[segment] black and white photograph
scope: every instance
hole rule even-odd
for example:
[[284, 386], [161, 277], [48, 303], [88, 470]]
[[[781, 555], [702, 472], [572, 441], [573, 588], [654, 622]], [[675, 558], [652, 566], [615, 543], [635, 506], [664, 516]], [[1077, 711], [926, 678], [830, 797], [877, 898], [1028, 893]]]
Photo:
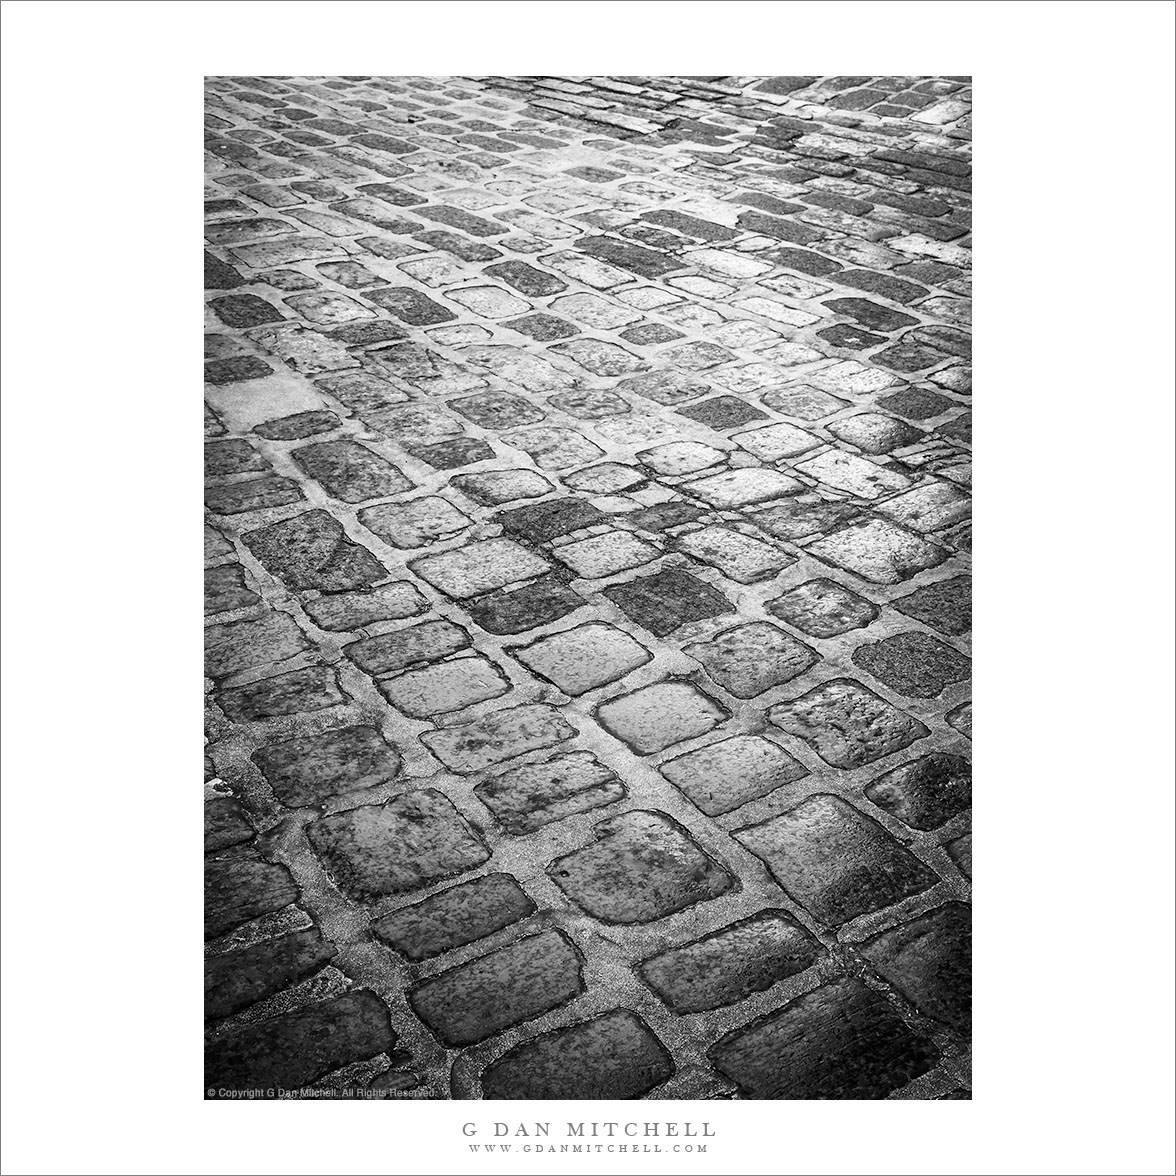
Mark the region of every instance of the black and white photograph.
[[971, 77], [811, 76], [211, 77], [206, 80], [205, 590], [208, 1095], [493, 1099], [966, 1099], [970, 1097]]
[[4, 1], [4, 822], [4, 1175], [258, 1173], [935, 1176], [1173, 1176], [1174, 578], [1174, 5], [1167, 3], [536, 0]]

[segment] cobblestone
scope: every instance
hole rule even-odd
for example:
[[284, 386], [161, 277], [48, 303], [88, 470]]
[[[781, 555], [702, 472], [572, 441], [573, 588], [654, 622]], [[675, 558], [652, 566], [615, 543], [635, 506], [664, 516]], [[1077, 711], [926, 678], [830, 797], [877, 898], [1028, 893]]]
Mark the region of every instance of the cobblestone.
[[962, 77], [789, 76], [209, 78], [205, 243], [207, 1044], [209, 1087], [352, 1086], [390, 1098], [967, 1098], [970, 860], [970, 80]]

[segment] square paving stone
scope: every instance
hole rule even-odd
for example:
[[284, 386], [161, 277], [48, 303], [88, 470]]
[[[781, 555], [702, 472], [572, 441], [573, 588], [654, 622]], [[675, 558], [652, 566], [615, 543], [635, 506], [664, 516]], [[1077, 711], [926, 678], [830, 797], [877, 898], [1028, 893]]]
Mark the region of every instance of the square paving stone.
[[356, 641], [345, 647], [345, 654], [361, 669], [375, 678], [392, 674], [414, 664], [438, 660], [467, 649], [471, 644], [468, 632], [448, 620], [429, 620], [421, 623]]
[[791, 916], [782, 910], [766, 910], [695, 941], [648, 958], [636, 967], [642, 978], [675, 1013], [685, 1014], [723, 1007], [737, 1002], [754, 993], [764, 991], [780, 980], [806, 970], [824, 954], [821, 945]]
[[945, 549], [885, 520], [868, 518], [853, 522], [809, 545], [809, 553], [824, 561], [853, 572], [865, 580], [880, 584], [896, 584], [944, 561], [949, 553]]
[[660, 549], [626, 530], [615, 530], [555, 547], [553, 554], [583, 579], [597, 579], [607, 577], [622, 571], [646, 564], [662, 555]]
[[552, 406], [569, 415], [584, 420], [594, 420], [623, 415], [631, 412], [631, 406], [622, 396], [610, 390], [581, 388], [549, 397], [548, 401]]
[[223, 690], [217, 696], [217, 702], [230, 721], [247, 722], [318, 710], [347, 703], [348, 698], [340, 689], [335, 671], [327, 667], [316, 667], [287, 672], [239, 687]]
[[402, 766], [401, 758], [378, 730], [372, 726], [358, 725], [333, 730], [265, 746], [252, 757], [281, 803], [292, 808], [320, 804], [338, 795], [379, 785], [396, 778]]
[[860, 516], [864, 512], [860, 506], [849, 502], [826, 500], [812, 494], [804, 494], [756, 512], [749, 516], [756, 526], [778, 538], [794, 541], [827, 533]]
[[445, 499], [435, 496], [429, 496], [402, 503], [377, 505], [360, 511], [357, 517], [362, 524], [390, 545], [403, 549], [411, 549], [429, 545], [439, 539], [450, 537], [471, 526], [473, 521]]
[[894, 691], [907, 697], [928, 698], [937, 697], [949, 684], [969, 680], [971, 660], [940, 639], [922, 632], [912, 631], [860, 646], [853, 651], [852, 662]]
[[895, 418], [879, 413], [862, 413], [829, 423], [827, 428], [832, 435], [866, 453], [876, 455], [886, 454], [893, 450], [913, 443], [923, 436], [920, 430]]
[[658, 474], [676, 476], [698, 472], [726, 461], [728, 455], [724, 450], [692, 441], [674, 441], [637, 453], [637, 460]]
[[457, 475], [451, 479], [450, 484], [477, 503], [484, 505], [497, 505], [521, 499], [541, 497], [554, 489], [553, 484], [536, 472], [521, 469]]
[[429, 719], [506, 694], [512, 688], [509, 681], [498, 666], [480, 654], [455, 659], [435, 665], [410, 670], [395, 677], [379, 679], [377, 685], [382, 695], [396, 708], [411, 718]]
[[204, 471], [205, 477], [227, 476], [250, 472], [263, 472], [271, 469], [270, 463], [247, 441], [239, 439], [231, 439], [206, 443], [204, 447]]
[[578, 997], [584, 990], [581, 957], [565, 934], [551, 929], [520, 940], [504, 948], [444, 972], [409, 989], [408, 1000], [417, 1016], [449, 1047], [469, 1045], [495, 1035], [511, 1027], [533, 1019]]
[[710, 677], [735, 697], [743, 699], [753, 697], [802, 674], [820, 659], [815, 651], [772, 623], [760, 621], [741, 625], [723, 631], [708, 641], [685, 646], [683, 652], [703, 665]]
[[942, 530], [968, 518], [971, 514], [971, 497], [955, 486], [943, 481], [932, 480], [887, 500], [876, 508], [878, 513], [909, 529], [923, 534]]
[[737, 735], [666, 761], [657, 769], [689, 798], [691, 802], [708, 816], [721, 815], [808, 775], [808, 769], [777, 744], [759, 735]]
[[594, 712], [598, 722], [609, 732], [640, 755], [652, 754], [675, 744], [704, 734], [729, 717], [727, 710], [689, 682], [672, 680], [655, 683], [601, 703]]
[[589, 623], [545, 637], [529, 645], [513, 648], [508, 651], [534, 673], [551, 682], [566, 694], [576, 697], [597, 687], [617, 680], [651, 660], [653, 655], [630, 635], [611, 625], [599, 622]]
[[971, 764], [962, 756], [938, 752], [924, 756], [880, 776], [865, 787], [865, 795], [874, 804], [911, 827], [924, 831], [936, 828], [971, 806]]
[[604, 456], [604, 451], [574, 429], [555, 427], [535, 426], [518, 430], [503, 437], [506, 443], [529, 454], [538, 466], [546, 470], [559, 470], [588, 463]]
[[664, 405], [671, 405], [694, 399], [714, 391], [713, 387], [700, 377], [691, 372], [658, 370], [625, 379], [616, 385], [618, 391], [636, 394]]
[[332, 497], [348, 503], [355, 503], [404, 492], [413, 488], [414, 484], [390, 462], [375, 452], [354, 441], [342, 439], [310, 444], [293, 450], [291, 456], [300, 469], [320, 483]]
[[297, 1090], [346, 1065], [394, 1051], [397, 1038], [391, 1027], [387, 1006], [369, 990], [352, 990], [338, 997], [257, 1023], [211, 1043], [206, 1052], [205, 1082], [210, 1089], [266, 1090], [280, 1087], [285, 1090]]
[[243, 670], [259, 668], [294, 656], [313, 648], [291, 618], [285, 613], [271, 612], [259, 618], [238, 620], [206, 627], [204, 633], [204, 666], [207, 677], [218, 679]]
[[821, 420], [846, 407], [849, 402], [839, 398], [826, 391], [806, 385], [795, 385], [765, 393], [760, 397], [763, 404], [783, 415], [806, 421]]
[[483, 1098], [499, 1100], [594, 1100], [639, 1098], [670, 1078], [676, 1070], [668, 1052], [644, 1022], [630, 1010], [616, 1009], [590, 1020], [546, 1033], [510, 1049], [488, 1067], [482, 1077]]
[[966, 1035], [971, 1031], [971, 908], [963, 903], [951, 902], [860, 944], [859, 950], [881, 975], [892, 984], [923, 1013]]
[[940, 878], [898, 842], [883, 827], [838, 797], [819, 793], [771, 820], [734, 831], [735, 838], [754, 854], [762, 859], [787, 893], [821, 922], [834, 927], [867, 913], [886, 907], [938, 884]]
[[736, 611], [720, 592], [685, 572], [666, 570], [650, 576], [641, 577], [604, 589], [602, 594], [618, 605], [627, 617], [659, 637], [666, 636], [686, 623]]
[[491, 593], [463, 605], [474, 620], [484, 630], [498, 635], [517, 634], [553, 622], [588, 604], [586, 600], [564, 584], [553, 578], [543, 578], [520, 588]]
[[218, 297], [210, 300], [209, 305], [223, 322], [230, 327], [239, 329], [257, 326], [273, 322], [282, 322], [285, 316], [274, 306], [256, 295], [248, 294], [236, 294]]
[[893, 706], [854, 680], [840, 678], [826, 682], [794, 700], [773, 706], [768, 713], [769, 720], [786, 732], [807, 742], [831, 766], [848, 769], [862, 766], [906, 747], [931, 733], [923, 724]]
[[784, 568], [795, 562], [794, 558], [775, 545], [723, 526], [708, 526], [676, 536], [675, 547], [692, 558], [715, 568], [728, 578], [744, 585], [771, 578]]
[[228, 563], [204, 570], [204, 610], [207, 616], [251, 606], [261, 598], [246, 585], [243, 566], [235, 563]]
[[428, 603], [415, 586], [406, 580], [382, 585], [367, 591], [348, 592], [319, 597], [304, 603], [304, 608], [318, 627], [328, 631], [344, 631], [363, 627], [376, 621], [408, 618], [428, 609]]
[[793, 478], [774, 470], [763, 468], [741, 468], [693, 480], [680, 486], [682, 492], [701, 499], [718, 509], [733, 509], [786, 496], [804, 489], [803, 484]]
[[317, 927], [284, 935], [244, 949], [209, 957], [205, 961], [205, 1019], [220, 1019], [276, 993], [327, 964], [336, 954], [336, 948], [324, 940]]
[[817, 578], [799, 585], [764, 605], [767, 611], [801, 631], [818, 638], [830, 638], [852, 630], [869, 626], [879, 615], [879, 609], [870, 601], [834, 581], [824, 578]]
[[884, 999], [855, 978], [830, 981], [751, 1024], [726, 1035], [708, 1052], [717, 1069], [735, 1082], [746, 1096], [753, 1099], [808, 1100], [880, 1100], [935, 1067], [941, 1055], [933, 1043], [910, 1030]]
[[243, 537], [244, 543], [265, 567], [293, 589], [319, 589], [329, 592], [366, 587], [385, 577], [388, 573], [371, 552], [350, 540], [338, 520], [323, 510], [312, 510], [281, 522], [248, 532]]
[[449, 596], [461, 599], [475, 596], [540, 575], [550, 570], [551, 565], [519, 544], [503, 537], [473, 543], [437, 555], [422, 557], [409, 565], [414, 573]]
[[207, 509], [215, 514], [226, 515], [287, 505], [303, 500], [303, 492], [296, 482], [288, 478], [273, 476], [263, 477], [206, 489], [204, 499]]
[[306, 827], [310, 842], [334, 882], [349, 896], [362, 902], [419, 889], [439, 880], [474, 869], [491, 857], [488, 849], [447, 797], [433, 789], [421, 789], [400, 795], [380, 806], [366, 806], [326, 816]]
[[566, 534], [606, 522], [608, 516], [585, 498], [566, 497], [519, 507], [499, 513], [494, 519], [507, 531], [535, 543], [544, 543]]
[[878, 400], [879, 407], [913, 420], [923, 420], [941, 415], [950, 409], [956, 407], [957, 402], [932, 390], [910, 387], [895, 392]]
[[527, 704], [492, 713], [464, 725], [423, 733], [419, 738], [448, 769], [459, 774], [470, 774], [531, 751], [551, 746], [574, 737], [577, 732], [556, 708], [543, 704]]
[[206, 939], [215, 939], [262, 915], [277, 911], [299, 900], [301, 892], [286, 867], [249, 857], [231, 857], [206, 860], [204, 882], [204, 915]]
[[523, 398], [512, 393], [490, 390], [450, 401], [448, 405], [479, 426], [492, 431], [535, 423], [545, 418], [545, 413]]
[[971, 631], [972, 607], [971, 584], [970, 577], [961, 575], [920, 588], [913, 592], [892, 602], [897, 610], [949, 636], [959, 636]]
[[452, 887], [413, 905], [401, 908], [373, 922], [372, 929], [377, 937], [413, 962], [430, 958], [488, 936], [533, 913], [537, 908], [511, 875], [496, 872]]
[[698, 903], [718, 897], [735, 885], [732, 876], [702, 850], [678, 824], [663, 813], [635, 810], [596, 825], [596, 842], [553, 861], [546, 872], [568, 897], [592, 916], [606, 923], [626, 924], [651, 922]]
[[910, 479], [894, 470], [886, 468], [858, 455], [840, 450], [830, 450], [794, 465], [796, 471], [818, 480], [825, 485], [860, 498], [872, 500], [888, 493], [905, 489], [911, 485]]
[[578, 751], [532, 764], [526, 764], [475, 786], [475, 792], [507, 832], [516, 835], [528, 834], [554, 821], [622, 800], [628, 791], [612, 771], [587, 752]]
[[688, 407], [675, 410], [680, 414], [717, 430], [729, 429], [752, 421], [769, 419], [768, 415], [737, 397], [724, 395], [701, 401]]
[[579, 333], [579, 329], [562, 319], [552, 315], [541, 313], [535, 313], [511, 320], [504, 325], [543, 343], [571, 337]]
[[779, 423], [750, 430], [733, 435], [732, 439], [742, 448], [767, 462], [775, 462], [798, 455], [823, 444], [821, 439], [806, 431], [786, 423]]
[[453, 469], [491, 459], [496, 456], [492, 447], [481, 439], [469, 437], [459, 437], [448, 441], [432, 444], [408, 446], [415, 457], [436, 469]]

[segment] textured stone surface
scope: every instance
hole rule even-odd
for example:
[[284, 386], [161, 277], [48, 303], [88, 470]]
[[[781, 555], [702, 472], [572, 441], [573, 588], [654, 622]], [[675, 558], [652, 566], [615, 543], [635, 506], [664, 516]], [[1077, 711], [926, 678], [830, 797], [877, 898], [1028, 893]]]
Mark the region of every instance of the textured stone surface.
[[881, 1099], [931, 1068], [940, 1055], [932, 1042], [917, 1035], [903, 1023], [884, 1000], [856, 979], [829, 982], [758, 1021], [725, 1037], [710, 1052], [719, 1070], [733, 1079], [747, 1096], [754, 1098], [785, 1099]]
[[478, 866], [491, 855], [447, 797], [432, 789], [424, 789], [401, 795], [381, 806], [366, 806], [322, 818], [308, 828], [309, 840], [338, 885], [347, 893], [365, 899], [410, 891]]
[[701, 939], [656, 955], [638, 965], [641, 976], [675, 1012], [690, 1013], [733, 1004], [813, 965], [822, 953], [819, 943], [785, 911], [765, 911]]
[[490, 874], [449, 888], [421, 902], [384, 916], [373, 923], [373, 932], [410, 960], [417, 961], [429, 958], [488, 936], [534, 912], [535, 906], [511, 876], [504, 874]]
[[641, 1018], [627, 1010], [617, 1009], [590, 1020], [545, 1034], [512, 1049], [488, 1067], [482, 1079], [483, 1097], [490, 1099], [539, 1100], [574, 1100], [629, 1099], [638, 1098], [674, 1075], [674, 1064], [666, 1049]]
[[467, 1045], [497, 1034], [514, 1025], [530, 1020], [574, 999], [584, 990], [580, 958], [570, 941], [559, 932], [549, 931], [522, 939], [509, 946], [448, 971], [411, 989], [408, 998], [416, 1014], [449, 1046]]
[[561, 889], [590, 914], [607, 923], [642, 923], [657, 919], [693, 904], [720, 896], [732, 886], [732, 875], [706, 855], [681, 827], [659, 812], [633, 811], [596, 826], [597, 842], [553, 862], [547, 872]]
[[[204, 819], [211, 888], [209, 1057], [242, 1032], [245, 1076], [318, 1082], [335, 1098], [952, 1098], [966, 1088], [966, 1019], [932, 1012], [961, 987], [926, 995], [955, 936], [902, 930], [970, 895], [968, 638], [971, 623], [970, 78], [904, 76], [506, 77], [208, 77], [205, 152], [206, 729]], [[727, 1049], [725, 1036], [776, 1013], [801, 1028], [783, 1044]], [[866, 958], [866, 945], [894, 934], [886, 965]], [[943, 1059], [919, 1052], [931, 1018]], [[934, 1067], [911, 1093], [899, 1090], [923, 1063]]]
[[936, 876], [879, 825], [842, 800], [830, 795], [815, 795], [777, 818], [736, 831], [737, 839], [764, 860], [786, 891], [822, 922], [835, 925], [889, 905], [935, 884]]

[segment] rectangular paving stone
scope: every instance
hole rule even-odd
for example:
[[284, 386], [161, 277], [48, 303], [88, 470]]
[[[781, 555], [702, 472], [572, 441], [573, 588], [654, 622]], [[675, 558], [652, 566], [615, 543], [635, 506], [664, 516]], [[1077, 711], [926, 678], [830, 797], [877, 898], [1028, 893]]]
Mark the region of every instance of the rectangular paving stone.
[[206, 569], [204, 573], [204, 609], [207, 616], [252, 606], [261, 598], [247, 586], [242, 566], [233, 562]]
[[606, 236], [587, 236], [579, 239], [575, 244], [576, 250], [647, 279], [657, 278], [686, 268], [684, 263], [668, 255]]
[[444, 619], [425, 621], [419, 624], [356, 641], [345, 648], [346, 655], [366, 673], [378, 677], [389, 675], [412, 665], [442, 659], [470, 647], [470, 635], [458, 625]]
[[372, 929], [376, 936], [412, 962], [421, 961], [486, 937], [532, 914], [537, 908], [512, 876], [502, 873], [494, 873], [451, 887], [420, 902], [393, 912], [373, 922]]
[[534, 543], [542, 543], [569, 533], [606, 522], [609, 516], [585, 498], [567, 497], [518, 507], [500, 513], [494, 518], [505, 530]]
[[677, 536], [674, 546], [694, 559], [717, 569], [725, 576], [742, 584], [748, 584], [774, 577], [783, 569], [795, 562], [795, 558], [785, 553], [781, 548], [726, 527], [706, 526]]
[[826, 578], [815, 578], [793, 588], [776, 598], [765, 603], [767, 611], [810, 636], [821, 638], [835, 637], [851, 630], [868, 626], [880, 615], [880, 610], [872, 602], [834, 581]]
[[557, 579], [545, 577], [518, 588], [489, 593], [475, 600], [463, 602], [463, 606], [478, 625], [487, 631], [499, 635], [514, 635], [553, 622], [587, 605], [588, 601]]
[[388, 311], [401, 321], [411, 326], [426, 326], [455, 320], [457, 316], [454, 312], [435, 302], [419, 291], [408, 287], [387, 287], [366, 292], [368, 300]]
[[727, 510], [769, 501], [803, 490], [803, 484], [793, 478], [774, 470], [763, 468], [741, 468], [692, 480], [679, 486], [682, 492], [701, 499], [716, 508]]
[[327, 667], [314, 667], [281, 674], [239, 687], [223, 690], [217, 696], [217, 701], [227, 717], [234, 721], [245, 722], [320, 710], [348, 702], [347, 696], [341, 691], [335, 671]]
[[688, 797], [692, 803], [708, 816], [720, 815], [809, 775], [808, 769], [772, 740], [756, 735], [737, 735], [662, 762], [657, 769]]
[[471, 1045], [568, 1003], [584, 992], [581, 957], [569, 939], [559, 931], [550, 930], [519, 940], [505, 948], [446, 971], [409, 989], [408, 1000], [415, 1012], [446, 1046]]
[[385, 577], [386, 571], [369, 551], [349, 539], [337, 519], [322, 510], [313, 510], [279, 523], [248, 532], [243, 537], [244, 543], [266, 568], [294, 589], [319, 589], [330, 592], [365, 587]]
[[812, 796], [786, 812], [763, 823], [736, 830], [733, 836], [765, 863], [787, 893], [820, 921], [833, 927], [928, 889], [940, 879], [882, 827], [837, 796], [821, 794]]
[[737, 1002], [756, 992], [765, 991], [778, 981], [808, 969], [824, 954], [820, 944], [791, 916], [782, 910], [766, 910], [702, 938], [651, 957], [638, 964], [638, 974], [675, 1013], [684, 1014], [720, 1008]]
[[726, 1035], [708, 1052], [717, 1069], [736, 1083], [747, 1098], [758, 1099], [827, 1100], [882, 1099], [933, 1068], [941, 1056], [933, 1043], [910, 1030], [885, 1000], [855, 978], [833, 980], [747, 1026]]
[[206, 860], [205, 865], [204, 888], [204, 915], [206, 939], [215, 939], [262, 915], [277, 911], [299, 900], [301, 892], [286, 867], [250, 857], [229, 857]]
[[901, 711], [852, 679], [839, 678], [831, 680], [792, 700], [773, 707], [767, 712], [769, 720], [786, 732], [804, 740], [831, 766], [847, 769], [858, 767], [902, 749], [931, 733], [922, 723]]
[[400, 756], [375, 727], [360, 724], [268, 745], [255, 752], [252, 758], [281, 802], [291, 808], [320, 804], [339, 795], [376, 786], [396, 778], [401, 768]]
[[255, 832], [237, 801], [230, 796], [218, 796], [204, 803], [204, 850], [206, 854], [254, 840]]
[[416, 615], [428, 609], [428, 602], [414, 585], [405, 580], [382, 585], [366, 591], [344, 592], [315, 598], [304, 603], [304, 608], [318, 627], [330, 631], [344, 631], [364, 627], [377, 621], [402, 619]]
[[474, 791], [508, 833], [519, 835], [530, 833], [552, 822], [624, 799], [628, 791], [613, 772], [588, 752], [578, 751], [532, 764], [526, 764], [476, 785]]
[[529, 645], [507, 650], [534, 673], [551, 682], [566, 694], [576, 696], [616, 680], [651, 660], [653, 655], [642, 645], [622, 630], [601, 622], [590, 622], [583, 625], [546, 636]]
[[354, 503], [404, 492], [413, 488], [414, 483], [390, 462], [369, 448], [351, 440], [341, 439], [314, 443], [294, 449], [291, 455], [299, 468], [322, 485], [331, 496], [345, 502]]
[[851, 655], [854, 664], [897, 693], [912, 698], [936, 698], [949, 685], [969, 679], [971, 666], [970, 659], [939, 638], [920, 631], [910, 631], [858, 646]]
[[529, 298], [545, 297], [559, 293], [568, 288], [567, 283], [553, 275], [521, 261], [508, 260], [485, 267], [485, 273], [499, 279]]
[[204, 666], [207, 677], [219, 679], [244, 670], [259, 668], [293, 657], [313, 647], [287, 613], [269, 612], [261, 617], [244, 619], [206, 627], [204, 633]]
[[636, 810], [597, 824], [594, 830], [597, 841], [552, 862], [546, 872], [574, 903], [602, 922], [617, 924], [648, 923], [727, 892], [735, 882], [729, 872], [708, 856], [680, 826], [662, 812]]
[[549, 563], [511, 540], [500, 538], [477, 542], [439, 554], [415, 560], [409, 566], [414, 573], [449, 596], [462, 599], [478, 595], [540, 575], [550, 570]]
[[221, 1019], [278, 992], [327, 964], [336, 954], [336, 948], [324, 939], [316, 927], [291, 933], [244, 949], [205, 958], [205, 1019]]
[[379, 679], [377, 685], [382, 695], [398, 710], [412, 718], [429, 719], [504, 695], [511, 689], [511, 684], [499, 666], [483, 656], [476, 655], [457, 658], [434, 665], [411, 669], [394, 677]]
[[970, 577], [962, 575], [925, 586], [892, 602], [894, 607], [903, 614], [914, 618], [948, 636], [959, 636], [971, 631], [971, 588]]
[[675, 1072], [674, 1062], [661, 1042], [638, 1016], [627, 1009], [616, 1009], [587, 1021], [541, 1035], [507, 1051], [487, 1068], [482, 1078], [483, 1098], [509, 1100], [636, 1099], [665, 1082]]
[[885, 520], [867, 518], [850, 522], [844, 527], [808, 545], [808, 552], [826, 562], [849, 571], [870, 582], [880, 584], [896, 584], [943, 562], [949, 554], [945, 549]]
[[286, 505], [303, 500], [304, 496], [298, 484], [289, 478], [268, 475], [263, 477], [230, 484], [210, 487], [205, 490], [205, 506], [214, 514], [226, 515]]
[[397, 1038], [390, 1025], [387, 1006], [368, 990], [355, 990], [321, 1003], [254, 1024], [209, 1045], [206, 1055], [205, 1082], [209, 1089], [263, 1090], [277, 1088], [294, 1091], [345, 1065], [393, 1051]]
[[204, 378], [206, 382], [217, 386], [257, 379], [265, 378], [273, 374], [274, 370], [271, 365], [259, 357], [247, 355], [210, 360], [204, 364]]
[[400, 795], [380, 806], [365, 806], [323, 817], [306, 828], [312, 846], [337, 886], [356, 901], [369, 902], [386, 895], [405, 893], [476, 868], [488, 859], [491, 853], [448, 798], [434, 789], [424, 788]]
[[444, 205], [428, 205], [413, 210], [420, 216], [430, 221], [446, 225], [475, 237], [489, 237], [503, 235], [509, 231], [507, 227], [489, 219], [477, 216], [462, 209]]
[[424, 733], [420, 737], [421, 741], [450, 770], [463, 775], [483, 770], [511, 758], [573, 738], [578, 733], [556, 708], [542, 704], [527, 704], [492, 713], [467, 724]]
[[641, 577], [603, 589], [602, 594], [614, 602], [628, 618], [657, 636], [665, 637], [687, 623], [736, 611], [729, 601], [717, 590], [686, 572], [664, 570], [653, 575]]

